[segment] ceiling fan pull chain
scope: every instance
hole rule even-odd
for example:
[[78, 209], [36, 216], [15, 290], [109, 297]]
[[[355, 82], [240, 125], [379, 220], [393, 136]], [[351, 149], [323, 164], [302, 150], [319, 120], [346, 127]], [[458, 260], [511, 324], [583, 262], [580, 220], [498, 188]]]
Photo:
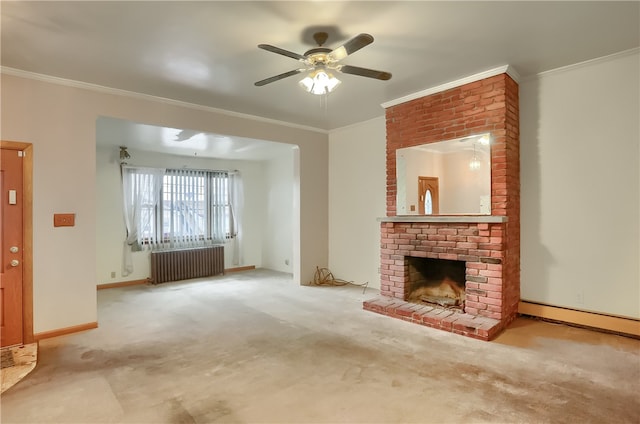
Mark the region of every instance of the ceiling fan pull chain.
[[328, 117], [328, 100], [329, 94], [330, 93], [326, 92], [320, 96], [321, 107], [324, 111], [325, 118]]

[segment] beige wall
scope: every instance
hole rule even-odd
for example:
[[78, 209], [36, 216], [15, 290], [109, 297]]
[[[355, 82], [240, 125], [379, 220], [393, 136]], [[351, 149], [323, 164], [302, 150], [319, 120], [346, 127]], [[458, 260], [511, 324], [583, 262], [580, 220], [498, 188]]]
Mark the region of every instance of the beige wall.
[[329, 268], [336, 278], [362, 283], [368, 282], [370, 287], [380, 288], [379, 266], [380, 260], [380, 224], [376, 219], [386, 215], [386, 191], [385, 119], [382, 117], [334, 131], [329, 136], [330, 165], [329, 184], [330, 195], [329, 208]]
[[[16, 76], [2, 73], [1, 138], [7, 140], [28, 142], [34, 145], [34, 246], [34, 332], [38, 333], [97, 321], [96, 298], [96, 196], [95, 192], [96, 170], [96, 121], [99, 116], [108, 116], [161, 126], [196, 129], [203, 131], [286, 143], [299, 146], [299, 211], [292, 219], [300, 222], [300, 231], [294, 235], [294, 280], [305, 283], [311, 279], [317, 265], [328, 265], [328, 151], [327, 134], [185, 105], [174, 102], [163, 102], [147, 97], [115, 94], [111, 92], [89, 89]], [[52, 215], [59, 212], [76, 213], [76, 226], [71, 228], [52, 228]]]
[[290, 273], [293, 269], [292, 263], [293, 251], [293, 223], [292, 216], [293, 212], [294, 168], [294, 150], [289, 153], [268, 161], [264, 163], [265, 201], [259, 208], [260, 212], [266, 214], [262, 246], [262, 258], [263, 266], [273, 270]]
[[640, 209], [640, 82], [640, 56], [636, 51], [546, 73], [520, 83], [521, 115], [521, 179], [522, 265], [521, 297], [526, 300], [577, 309], [640, 318]]

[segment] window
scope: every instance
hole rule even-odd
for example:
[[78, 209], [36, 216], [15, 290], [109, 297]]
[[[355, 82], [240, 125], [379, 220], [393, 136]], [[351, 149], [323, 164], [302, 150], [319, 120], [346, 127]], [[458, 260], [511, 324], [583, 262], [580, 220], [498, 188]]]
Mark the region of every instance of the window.
[[128, 167], [123, 169], [123, 185], [125, 196], [125, 215], [130, 217], [127, 227], [130, 242], [132, 233], [136, 233], [136, 239], [139, 245], [149, 245], [155, 248], [196, 246], [222, 242], [236, 236], [236, 224], [233, 202], [234, 189], [230, 172], [220, 171], [180, 170], [176, 169], [158, 170]]
[[433, 206], [432, 199], [431, 190], [427, 189], [425, 196], [424, 203], [424, 208], [425, 212], [423, 212], [427, 215], [429, 215], [433, 214]]

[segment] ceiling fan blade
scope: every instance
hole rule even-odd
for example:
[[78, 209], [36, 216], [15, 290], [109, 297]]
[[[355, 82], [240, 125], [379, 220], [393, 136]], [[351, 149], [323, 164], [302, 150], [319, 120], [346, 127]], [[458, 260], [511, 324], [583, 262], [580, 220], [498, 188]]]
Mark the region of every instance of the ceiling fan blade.
[[290, 71], [268, 78], [264, 79], [255, 83], [254, 85], [257, 86], [263, 86], [265, 85], [276, 81], [282, 79], [295, 75], [304, 71], [304, 69], [298, 69]]
[[342, 65], [336, 68], [339, 72], [360, 76], [382, 80], [388, 80], [392, 77], [391, 73], [370, 69], [358, 67], [347, 65]]
[[267, 51], [273, 52], [279, 54], [298, 60], [303, 61], [307, 60], [308, 59], [304, 56], [297, 53], [282, 49], [281, 48], [266, 44], [259, 44], [258, 47]]
[[344, 44], [342, 46], [335, 49], [330, 53], [328, 55], [329, 59], [336, 61], [340, 60], [351, 54], [372, 43], [374, 40], [373, 36], [365, 33], [361, 33]]

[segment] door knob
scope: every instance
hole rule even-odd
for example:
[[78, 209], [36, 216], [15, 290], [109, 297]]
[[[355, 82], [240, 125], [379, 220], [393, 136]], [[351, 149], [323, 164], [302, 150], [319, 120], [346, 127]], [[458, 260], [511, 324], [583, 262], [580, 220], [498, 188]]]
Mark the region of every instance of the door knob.
[[13, 267], [17, 267], [19, 265], [19, 261], [15, 259], [11, 261], [10, 264]]
[[11, 246], [13, 247], [9, 247], [11, 248], [9, 249], [11, 253], [18, 253], [19, 249], [17, 246]]

